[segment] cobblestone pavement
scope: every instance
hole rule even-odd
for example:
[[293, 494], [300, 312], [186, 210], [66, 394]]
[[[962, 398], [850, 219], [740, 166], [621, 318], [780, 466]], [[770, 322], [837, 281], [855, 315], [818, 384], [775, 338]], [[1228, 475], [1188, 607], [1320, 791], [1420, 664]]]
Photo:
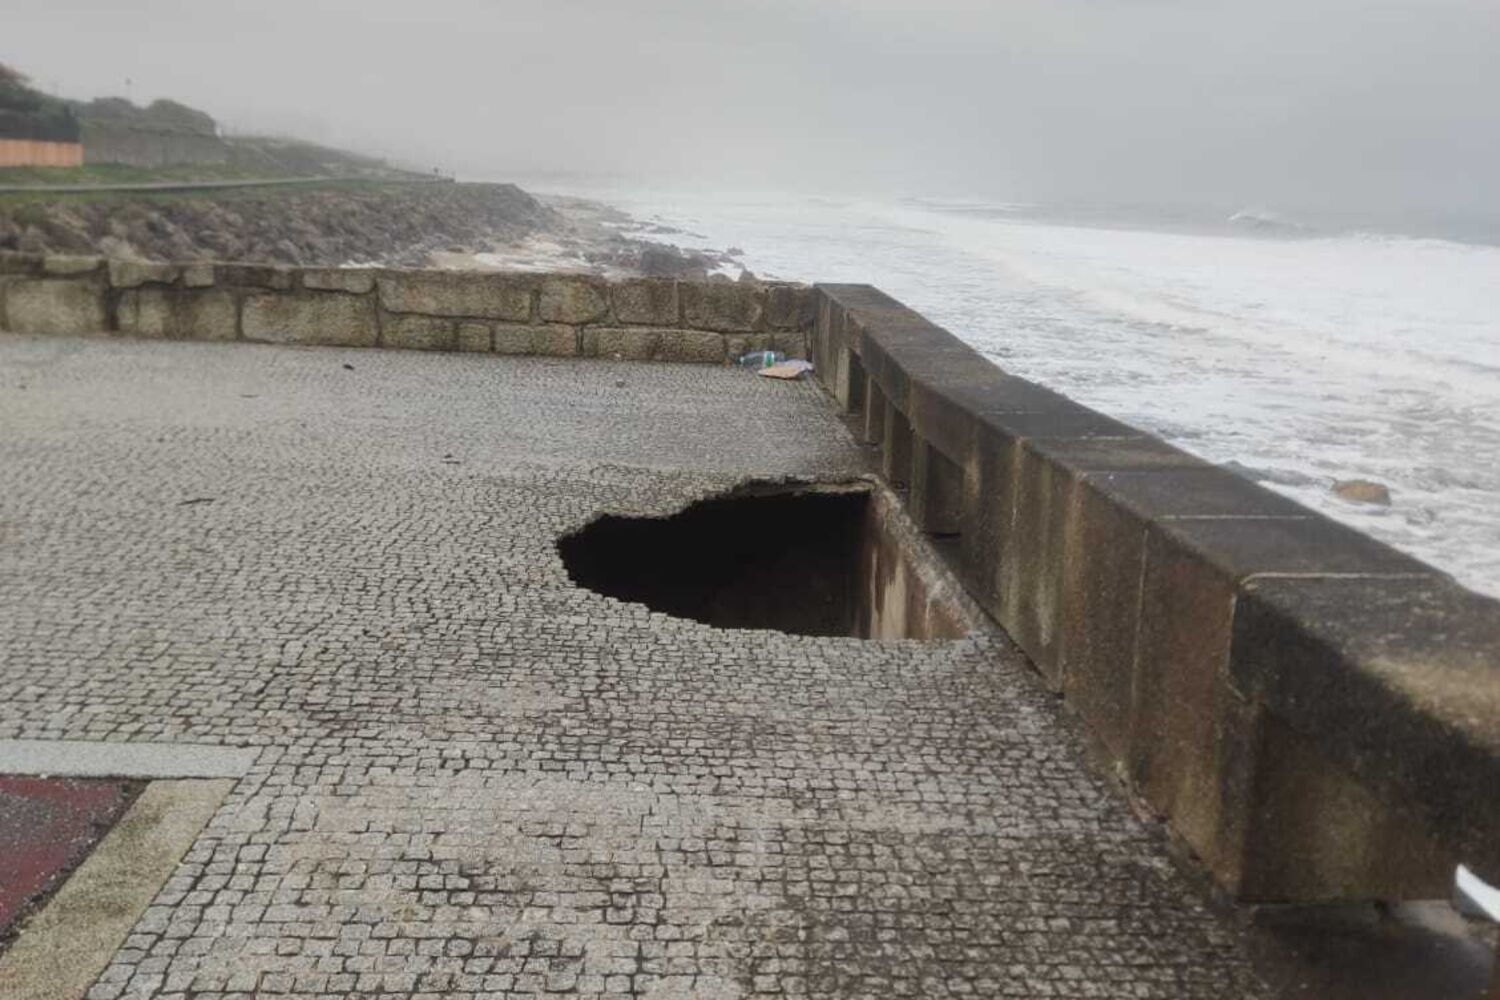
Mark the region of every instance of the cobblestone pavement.
[[374, 351], [0, 338], [0, 737], [205, 742], [264, 748], [92, 990], [89, 997], [516, 997], [551, 993], [624, 998], [853, 997], [1231, 997], [1257, 995], [1239, 936], [1200, 905], [1159, 841], [1090, 771], [1057, 708], [1004, 639], [887, 643], [710, 629], [572, 588], [552, 542], [602, 510], [665, 512], [748, 476], [850, 474], [861, 458], [814, 385], [773, 383], [727, 369]]

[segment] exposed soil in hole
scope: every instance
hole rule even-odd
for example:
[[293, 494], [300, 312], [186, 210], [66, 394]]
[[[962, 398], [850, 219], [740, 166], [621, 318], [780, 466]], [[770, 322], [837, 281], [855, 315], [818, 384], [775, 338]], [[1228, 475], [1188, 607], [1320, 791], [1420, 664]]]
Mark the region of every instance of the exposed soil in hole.
[[40, 907], [95, 847], [144, 787], [144, 783], [117, 779], [50, 778], [0, 775], [0, 951], [6, 949], [22, 917]]
[[957, 614], [933, 599], [920, 574], [913, 570], [911, 554], [887, 529], [890, 511], [865, 485], [756, 487], [697, 503], [668, 518], [604, 515], [557, 544], [571, 579], [580, 586], [617, 599], [641, 603], [657, 611], [723, 628], [772, 629], [794, 634], [875, 638], [955, 638], [965, 633]]

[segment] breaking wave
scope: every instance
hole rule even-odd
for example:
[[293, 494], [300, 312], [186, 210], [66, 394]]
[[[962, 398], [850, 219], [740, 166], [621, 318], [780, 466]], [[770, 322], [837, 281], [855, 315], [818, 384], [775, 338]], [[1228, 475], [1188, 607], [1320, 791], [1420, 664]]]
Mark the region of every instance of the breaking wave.
[[[1277, 490], [1449, 571], [1469, 587], [1500, 595], [1500, 378], [1500, 247], [1426, 238], [1272, 231], [1269, 226], [1299, 225], [1270, 212], [1236, 212], [1246, 230], [1194, 231], [1067, 224], [1005, 214], [1003, 204], [918, 201], [821, 203], [780, 195], [720, 198], [616, 190], [604, 196], [625, 209], [703, 234], [707, 245], [743, 247], [745, 264], [762, 277], [875, 283], [925, 313], [1007, 368], [1181, 444], [1210, 461], [1237, 464]], [[1329, 489], [1338, 479], [1377, 479], [1392, 491], [1391, 507], [1363, 507], [1338, 499]]]

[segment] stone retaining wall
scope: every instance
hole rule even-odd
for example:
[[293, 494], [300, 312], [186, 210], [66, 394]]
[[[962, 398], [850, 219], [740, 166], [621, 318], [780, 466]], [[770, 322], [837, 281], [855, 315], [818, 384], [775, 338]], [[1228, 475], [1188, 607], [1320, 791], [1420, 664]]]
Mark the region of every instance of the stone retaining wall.
[[113, 163], [149, 168], [187, 164], [220, 164], [228, 162], [230, 153], [227, 143], [216, 135], [207, 133], [153, 129], [127, 123], [85, 118], [79, 125], [83, 162], [88, 164]]
[[810, 358], [924, 531], [944, 538], [968, 590], [1032, 658], [1042, 675], [1074, 706], [1131, 790], [1171, 822], [1228, 891], [1245, 900], [1446, 897], [1455, 860], [1500, 883], [1500, 604], [1465, 590], [1442, 573], [1222, 469], [996, 367], [949, 333], [869, 286], [627, 280], [610, 282], [585, 276], [106, 262], [97, 258], [0, 254], [0, 329], [37, 334], [106, 335], [723, 363], [746, 350], [772, 348]]
[[1250, 901], [1447, 898], [1455, 862], [1462, 861], [1493, 883], [1500, 875], [1500, 603], [1464, 590], [1441, 572], [1240, 477], [1033, 383], [1007, 374], [950, 334], [868, 285], [819, 285], [812, 353], [820, 377], [879, 455], [885, 479], [903, 490], [914, 521], [943, 540], [971, 594], [1009, 633], [1088, 725], [1102, 753], [1135, 795], [1168, 820], [1231, 894]]
[[792, 284], [644, 279], [611, 281], [580, 275], [271, 267], [233, 264], [160, 264], [73, 257], [0, 253], [0, 330], [47, 335], [102, 333], [131, 337], [438, 350], [720, 363], [754, 349], [774, 349], [802, 358], [812, 318], [812, 289]]

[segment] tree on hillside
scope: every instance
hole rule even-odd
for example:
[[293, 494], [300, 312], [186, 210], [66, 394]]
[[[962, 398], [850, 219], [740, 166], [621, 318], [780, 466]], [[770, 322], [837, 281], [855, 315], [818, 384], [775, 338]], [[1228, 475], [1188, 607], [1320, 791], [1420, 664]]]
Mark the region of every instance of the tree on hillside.
[[78, 142], [79, 130], [77, 120], [67, 103], [36, 90], [28, 85], [28, 78], [10, 66], [0, 63], [0, 137], [69, 142]]
[[214, 119], [206, 113], [169, 99], [159, 99], [142, 108], [127, 99], [118, 97], [100, 97], [87, 102], [74, 103], [74, 109], [80, 118], [91, 123], [101, 123], [145, 131], [188, 133], [217, 136], [217, 125]]
[[162, 98], [154, 101], [145, 109], [147, 117], [155, 123], [172, 130], [213, 135], [217, 135], [217, 124], [211, 115], [173, 100]]

